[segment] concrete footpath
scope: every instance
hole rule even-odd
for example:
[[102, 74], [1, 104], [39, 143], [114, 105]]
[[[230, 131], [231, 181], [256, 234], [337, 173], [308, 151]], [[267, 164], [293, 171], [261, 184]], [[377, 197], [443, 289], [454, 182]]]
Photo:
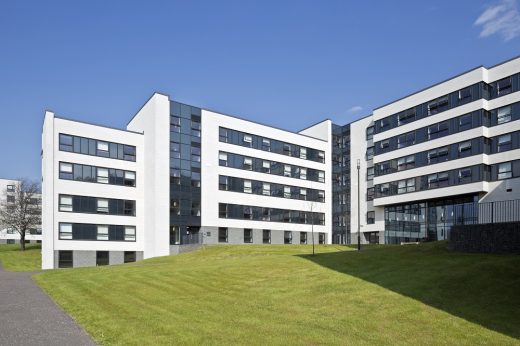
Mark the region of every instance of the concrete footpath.
[[0, 263], [0, 346], [35, 345], [73, 345], [77, 346], [88, 345], [96, 345], [82, 328], [41, 290], [31, 278], [34, 273], [4, 271]]

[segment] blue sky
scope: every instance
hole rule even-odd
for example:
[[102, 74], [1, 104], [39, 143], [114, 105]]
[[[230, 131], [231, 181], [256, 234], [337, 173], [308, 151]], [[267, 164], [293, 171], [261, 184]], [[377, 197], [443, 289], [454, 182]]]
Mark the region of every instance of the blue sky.
[[520, 54], [520, 5], [517, 0], [408, 1], [263, 1], [82, 1], [4, 1], [0, 8], [0, 177], [40, 179], [41, 128], [44, 110], [49, 109], [65, 117], [122, 128], [154, 91], [166, 93], [178, 101], [235, 115], [295, 131], [326, 118], [342, 124], [368, 114], [375, 107], [479, 65], [490, 66]]

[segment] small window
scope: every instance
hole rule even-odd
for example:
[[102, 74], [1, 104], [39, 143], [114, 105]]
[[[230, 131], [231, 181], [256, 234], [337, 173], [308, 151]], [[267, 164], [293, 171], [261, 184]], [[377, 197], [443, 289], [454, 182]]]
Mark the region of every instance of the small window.
[[99, 266], [108, 265], [109, 263], [109, 252], [107, 251], [96, 251], [96, 265]]
[[390, 126], [390, 121], [389, 117], [385, 118], [380, 120], [380, 125], [381, 129], [385, 129], [386, 127]]
[[124, 160], [131, 161], [136, 161], [136, 148], [133, 146], [125, 145], [124, 144], [123, 149], [124, 157], [123, 155]]
[[511, 77], [508, 77], [501, 80], [497, 81], [497, 93], [500, 97], [501, 96], [511, 93], [512, 89]]
[[225, 176], [219, 176], [219, 189], [222, 190], [228, 190], [229, 186], [229, 181], [228, 183], [229, 177]]
[[107, 225], [98, 225], [97, 228], [97, 240], [104, 241], [108, 241], [109, 239], [109, 226]]
[[284, 244], [292, 244], [292, 232], [290, 231], [284, 231]]
[[243, 137], [243, 142], [244, 146], [251, 147], [252, 143], [252, 136], [247, 134], [244, 134]]
[[127, 200], [126, 201], [125, 199], [124, 204], [123, 214], [127, 216], [135, 216], [135, 201]]
[[226, 218], [228, 217], [227, 208], [227, 204], [221, 203], [219, 205], [219, 218]]
[[228, 228], [224, 227], [219, 227], [218, 230], [218, 239], [219, 243], [227, 243], [228, 241]]
[[504, 163], [500, 163], [498, 166], [498, 179], [500, 180], [505, 179], [512, 178], [512, 175], [511, 162], [506, 162]]
[[72, 212], [73, 210], [72, 196], [66, 195], [60, 195], [59, 200], [59, 211], [61, 211]]
[[124, 251], [124, 263], [127, 263], [136, 262], [136, 252], [134, 251]]
[[68, 163], [60, 162], [60, 166], [59, 164], [60, 170], [60, 174], [59, 172], [60, 179], [72, 180], [73, 178], [73, 165], [70, 163]]
[[97, 212], [100, 213], [104, 214], [108, 214], [109, 210], [108, 203], [108, 199], [97, 199]]
[[442, 173], [439, 173], [437, 179], [438, 187], [445, 187], [449, 185], [449, 174], [446, 172]]
[[459, 118], [459, 131], [462, 131], [467, 130], [472, 128], [472, 115], [470, 114], [466, 115]]
[[291, 166], [287, 165], [284, 165], [284, 176], [287, 177], [291, 177]]
[[471, 101], [471, 87], [469, 87], [459, 90], [458, 94], [459, 104], [461, 104], [469, 101], [470, 99]]
[[243, 169], [248, 170], [252, 170], [252, 158], [246, 157], [244, 157], [243, 162]]
[[262, 182], [262, 194], [265, 195], [269, 196], [270, 194], [270, 183], [268, 183], [264, 182], [263, 184]]
[[389, 140], [384, 140], [380, 142], [380, 148], [383, 149], [388, 148], [389, 146]]
[[415, 120], [415, 108], [411, 109], [410, 109], [403, 112], [398, 115], [398, 125], [400, 126], [406, 124]]
[[7, 203], [14, 203], [15, 201], [15, 196], [9, 195], [5, 197], [7, 198], [6, 199]]
[[374, 176], [374, 167], [368, 167], [367, 170], [367, 181], [369, 181], [373, 180]]
[[467, 154], [465, 153], [469, 154], [471, 153], [471, 149], [472, 145], [471, 141], [468, 141], [460, 143], [458, 147], [459, 151], [462, 155]]
[[460, 169], [458, 173], [459, 183], [467, 183], [471, 182], [472, 172], [471, 168], [463, 168], [465, 169]]
[[58, 251], [58, 268], [72, 268], [73, 266], [73, 251], [66, 251], [60, 250], [62, 251]]
[[219, 153], [219, 165], [222, 166], [228, 166], [228, 157], [227, 153]]
[[284, 192], [283, 198], [284, 197], [285, 198], [291, 198], [291, 188], [288, 186], [284, 186], [283, 190]]
[[97, 141], [97, 155], [106, 157], [109, 156], [109, 144], [106, 142], [101, 141]]
[[60, 134], [59, 137], [59, 148], [62, 152], [63, 151], [73, 152], [73, 136], [62, 134]]
[[269, 139], [263, 138], [262, 141], [262, 150], [267, 151], [271, 151], [271, 144]]
[[249, 180], [244, 180], [243, 191], [245, 193], [252, 193], [252, 182]]
[[[130, 186], [135, 187], [136, 183], [135, 178], [135, 172], [127, 171], [125, 171], [124, 176], [124, 185], [126, 186]], [[98, 176], [99, 178], [99, 173]]]
[[374, 189], [373, 187], [371, 188], [367, 188], [366, 196], [366, 200], [368, 201], [372, 201], [374, 198]]
[[264, 233], [263, 234], [262, 238], [263, 244], [270, 244], [271, 242], [271, 231], [266, 229], [264, 229], [262, 233]]
[[14, 192], [15, 190], [15, 186], [13, 185], [7, 185], [6, 190], [7, 188], [7, 192]]
[[320, 232], [318, 235], [319, 235], [318, 240], [319, 244], [325, 244], [326, 240], [326, 236], [325, 233]]
[[253, 230], [251, 229], [244, 229], [244, 243], [253, 243]]
[[99, 183], [108, 184], [109, 182], [109, 170], [106, 168], [97, 168], [97, 182]]
[[59, 226], [59, 239], [62, 240], [72, 240], [73, 238], [72, 224], [68, 223], [60, 223]]
[[366, 160], [368, 161], [373, 159], [374, 155], [374, 147], [368, 147], [366, 153]]
[[319, 151], [318, 154], [318, 162], [323, 163], [325, 163], [325, 153], [323, 151]]
[[367, 224], [375, 224], [375, 211], [368, 211], [367, 214]]
[[219, 141], [227, 143], [228, 141], [228, 130], [224, 128], [219, 128]]
[[264, 161], [266, 160], [262, 161], [262, 172], [265, 173], [270, 173], [270, 169], [271, 165], [270, 161]]
[[511, 121], [511, 106], [507, 106], [505, 107], [499, 108], [497, 112], [497, 124], [501, 124], [506, 123]]
[[300, 244], [307, 244], [307, 232], [300, 232]]
[[511, 150], [512, 148], [512, 141], [511, 134], [505, 134], [507, 135], [502, 135], [498, 137], [498, 152], [502, 152], [504, 151]]
[[283, 153], [284, 155], [291, 156], [292, 154], [292, 149], [291, 145], [287, 143], [283, 143]]
[[300, 171], [300, 179], [306, 180], [307, 178], [307, 169], [305, 168], [301, 168]]
[[325, 172], [321, 171], [319, 171], [318, 174], [318, 182], [320, 182], [324, 183], [325, 181]]
[[135, 241], [136, 239], [136, 230], [134, 226], [125, 226], [125, 231], [124, 240], [127, 241]]
[[374, 130], [374, 126], [371, 126], [366, 129], [366, 138], [367, 142], [368, 140], [372, 140], [373, 138]]
[[307, 159], [307, 149], [305, 148], [300, 148], [300, 158], [303, 159]]

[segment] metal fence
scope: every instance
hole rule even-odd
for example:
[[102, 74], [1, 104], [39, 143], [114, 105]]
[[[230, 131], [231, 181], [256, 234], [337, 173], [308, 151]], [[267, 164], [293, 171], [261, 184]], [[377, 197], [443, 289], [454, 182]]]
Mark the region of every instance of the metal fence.
[[478, 224], [486, 224], [516, 222], [520, 222], [520, 199], [515, 200], [510, 200], [489, 202], [479, 203], [478, 220]]
[[184, 235], [182, 237], [181, 245], [196, 244], [202, 244], [203, 242], [203, 233], [199, 232], [197, 233], [195, 233]]

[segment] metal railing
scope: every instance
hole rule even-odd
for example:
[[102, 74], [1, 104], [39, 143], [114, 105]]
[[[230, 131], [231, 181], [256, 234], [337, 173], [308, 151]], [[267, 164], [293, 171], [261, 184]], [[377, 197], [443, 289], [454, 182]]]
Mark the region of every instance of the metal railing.
[[184, 235], [182, 236], [181, 245], [198, 244], [202, 244], [203, 242], [203, 233], [201, 232], [197, 232], [199, 233], [195, 233]]
[[509, 200], [489, 202], [479, 203], [478, 220], [478, 224], [486, 224], [516, 222], [520, 222], [520, 199], [515, 200]]

